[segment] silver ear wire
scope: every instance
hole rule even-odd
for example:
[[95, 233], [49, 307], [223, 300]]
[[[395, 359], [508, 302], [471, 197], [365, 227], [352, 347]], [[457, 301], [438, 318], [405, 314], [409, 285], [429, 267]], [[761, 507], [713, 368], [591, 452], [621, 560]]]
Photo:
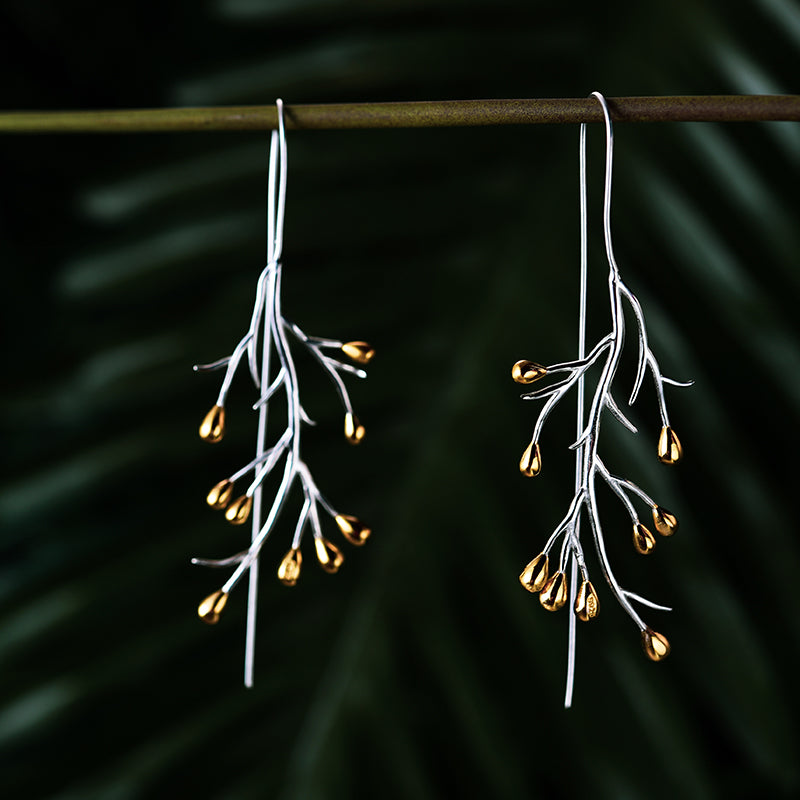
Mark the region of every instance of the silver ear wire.
[[[613, 250], [610, 221], [613, 154], [613, 130], [606, 101], [598, 91], [591, 94], [600, 102], [605, 120], [606, 146], [603, 220], [612, 328], [586, 356], [585, 341], [587, 306], [587, 256], [586, 123], [581, 125], [579, 138], [581, 247], [578, 359], [545, 367], [529, 361], [516, 362], [511, 373], [517, 383], [529, 384], [551, 374], [559, 374], [559, 380], [546, 387], [522, 395], [523, 399], [547, 401], [539, 413], [531, 442], [520, 460], [520, 471], [529, 478], [539, 474], [542, 467], [540, 437], [549, 414], [574, 385], [577, 392], [577, 440], [572, 446], [576, 454], [575, 493], [567, 512], [540, 553], [524, 569], [519, 580], [527, 590], [538, 594], [542, 606], [551, 611], [560, 610], [567, 602], [566, 568], [569, 564], [569, 616], [568, 657], [565, 708], [572, 704], [575, 667], [576, 619], [588, 622], [599, 614], [599, 598], [589, 578], [580, 536], [581, 513], [586, 512], [600, 568], [615, 599], [639, 628], [645, 654], [656, 662], [670, 653], [667, 638], [648, 627], [634, 608], [634, 603], [658, 610], [670, 610], [621, 587], [614, 574], [607, 553], [597, 504], [595, 481], [598, 475], [616, 495], [632, 520], [634, 548], [641, 554], [651, 553], [657, 540], [641, 522], [633, 500], [649, 505], [657, 533], [668, 537], [677, 529], [677, 519], [631, 481], [611, 475], [597, 452], [601, 421], [606, 410], [632, 431], [636, 431], [612, 397], [612, 386], [623, 350], [625, 330], [624, 303], [628, 303], [636, 320], [639, 360], [629, 406], [635, 402], [648, 369], [653, 377], [662, 427], [657, 450], [658, 458], [664, 463], [676, 463], [682, 455], [681, 444], [670, 426], [663, 390], [664, 385], [689, 386], [663, 376], [648, 341], [644, 317], [640, 303], [621, 278]], [[584, 383], [588, 370], [595, 365], [603, 365], [586, 419], [584, 404]], [[550, 573], [550, 553], [561, 540], [556, 572]]]
[[[233, 377], [246, 352], [250, 376], [261, 396], [251, 408], [258, 412], [256, 455], [250, 463], [213, 487], [206, 500], [213, 509], [224, 510], [226, 519], [234, 525], [244, 524], [250, 518], [252, 524], [249, 550], [227, 559], [192, 559], [196, 565], [236, 567], [224, 585], [201, 603], [197, 611], [202, 620], [216, 624], [231, 592], [246, 572], [249, 578], [245, 664], [245, 686], [253, 685], [259, 554], [276, 523], [294, 483], [299, 480], [304, 497], [291, 544], [277, 571], [283, 585], [295, 586], [302, 566], [301, 543], [309, 524], [314, 535], [316, 555], [324, 571], [336, 572], [344, 559], [338, 547], [323, 537], [319, 508], [332, 517], [343, 536], [354, 545], [364, 544], [371, 529], [354, 517], [341, 514], [322, 496], [300, 452], [302, 424], [314, 424], [301, 405], [295, 364], [289, 339], [306, 348], [332, 380], [345, 410], [345, 437], [355, 445], [364, 437], [364, 428], [356, 417], [341, 373], [365, 377], [367, 373], [322, 351], [334, 349], [358, 364], [367, 364], [375, 352], [365, 341], [344, 342], [308, 336], [295, 324], [286, 321], [281, 304], [282, 255], [287, 175], [287, 151], [283, 103], [277, 99], [278, 129], [271, 134], [267, 207], [267, 263], [257, 281], [255, 302], [248, 329], [230, 356], [194, 369], [208, 370], [226, 368], [217, 401], [200, 426], [200, 437], [209, 442], [220, 442], [225, 432], [225, 402]], [[267, 447], [268, 404], [271, 398], [283, 389], [287, 402], [286, 428], [271, 447]], [[279, 487], [265, 520], [262, 515], [262, 482], [284, 458], [285, 462]], [[245, 493], [232, 501], [234, 483], [252, 471], [254, 476]], [[271, 360], [273, 352], [279, 362], [273, 376]]]

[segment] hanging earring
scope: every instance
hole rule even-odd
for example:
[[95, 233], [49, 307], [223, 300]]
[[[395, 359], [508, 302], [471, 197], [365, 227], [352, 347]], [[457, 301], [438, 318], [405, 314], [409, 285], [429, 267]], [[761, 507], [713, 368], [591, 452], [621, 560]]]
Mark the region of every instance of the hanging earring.
[[[302, 423], [314, 425], [301, 405], [295, 364], [289, 344], [291, 340], [304, 347], [330, 377], [344, 407], [344, 434], [350, 444], [360, 444], [366, 430], [355, 415], [342, 373], [364, 378], [366, 372], [327, 353], [332, 351], [362, 366], [371, 361], [375, 350], [363, 341], [346, 342], [309, 336], [283, 316], [281, 300], [282, 245], [287, 176], [287, 155], [283, 103], [277, 99], [278, 128], [271, 136], [268, 184], [267, 235], [267, 264], [257, 281], [255, 302], [249, 326], [230, 356], [209, 364], [194, 366], [196, 371], [226, 370], [216, 403], [202, 421], [199, 431], [201, 439], [215, 444], [223, 438], [226, 423], [225, 402], [233, 377], [246, 352], [251, 380], [261, 395], [252, 408], [258, 412], [256, 456], [249, 464], [213, 486], [206, 499], [210, 507], [222, 511], [230, 524], [241, 525], [251, 519], [251, 539], [249, 548], [229, 558], [218, 560], [193, 558], [192, 563], [207, 566], [236, 568], [222, 587], [203, 600], [197, 610], [202, 621], [216, 624], [232, 590], [245, 574], [249, 572], [249, 586], [245, 656], [245, 686], [252, 687], [253, 679], [259, 552], [273, 530], [292, 486], [299, 481], [304, 497], [291, 545], [276, 571], [282, 584], [293, 587], [299, 578], [303, 561], [301, 547], [304, 532], [310, 524], [317, 558], [324, 571], [335, 574], [343, 562], [343, 554], [335, 544], [323, 536], [319, 510], [330, 516], [347, 542], [361, 546], [370, 535], [370, 528], [353, 516], [342, 514], [322, 495], [300, 453]], [[287, 420], [285, 431], [270, 448], [266, 444], [269, 400], [281, 391], [286, 394]], [[265, 519], [262, 515], [262, 483], [281, 460], [285, 459], [281, 482]], [[235, 482], [253, 474], [245, 493], [233, 499]], [[278, 364], [271, 363], [274, 353]]]
[[[598, 437], [605, 410], [632, 432], [638, 431], [613, 400], [612, 386], [623, 350], [625, 329], [624, 308], [627, 303], [636, 321], [639, 350], [638, 366], [629, 405], [634, 405], [648, 370], [653, 378], [662, 425], [657, 447], [657, 457], [663, 464], [676, 464], [683, 454], [680, 442], [670, 424], [664, 396], [664, 385], [687, 387], [692, 382], [678, 382], [663, 376], [649, 344], [642, 307], [621, 277], [613, 252], [610, 229], [610, 214], [613, 152], [613, 130], [605, 98], [598, 92], [593, 93], [604, 114], [606, 137], [605, 182], [603, 217], [612, 328], [587, 354], [585, 349], [587, 260], [586, 123], [580, 126], [580, 182], [581, 266], [578, 359], [545, 367], [529, 361], [518, 361], [511, 370], [516, 383], [529, 384], [555, 374], [559, 379], [548, 386], [522, 395], [523, 400], [547, 400], [537, 418], [531, 442], [525, 450], [519, 465], [522, 474], [530, 478], [539, 474], [543, 465], [539, 439], [549, 414], [574, 385], [577, 391], [577, 440], [570, 446], [576, 452], [575, 493], [567, 512], [540, 552], [525, 568], [519, 578], [524, 588], [538, 595], [543, 607], [554, 612], [569, 604], [568, 662], [565, 707], [571, 706], [574, 685], [576, 620], [591, 621], [599, 612], [599, 596], [590, 580], [580, 539], [581, 513], [586, 512], [600, 567], [612, 594], [638, 627], [646, 657], [657, 662], [670, 654], [668, 638], [648, 627], [633, 605], [664, 611], [671, 610], [622, 588], [614, 575], [608, 557], [598, 511], [595, 484], [598, 477], [611, 489], [631, 517], [634, 547], [639, 554], [651, 554], [657, 543], [652, 531], [641, 522], [635, 503], [649, 506], [656, 532], [662, 536], [671, 536], [678, 528], [677, 518], [631, 481], [613, 475], [598, 454]], [[590, 367], [603, 365], [589, 409], [588, 417], [584, 417], [584, 379]], [[551, 557], [560, 541], [559, 550], [552, 570]]]

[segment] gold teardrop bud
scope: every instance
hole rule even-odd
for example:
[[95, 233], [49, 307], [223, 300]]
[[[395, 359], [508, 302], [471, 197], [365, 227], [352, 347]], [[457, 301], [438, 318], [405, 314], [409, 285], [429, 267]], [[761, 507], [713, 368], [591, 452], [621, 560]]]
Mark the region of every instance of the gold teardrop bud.
[[587, 580], [583, 580], [577, 594], [574, 607], [576, 615], [579, 620], [586, 622], [591, 620], [597, 617], [599, 613], [599, 599], [595, 590], [591, 582]]
[[359, 444], [365, 435], [365, 430], [364, 426], [360, 424], [357, 418], [352, 414], [348, 412], [345, 416], [344, 427], [345, 436], [350, 443], [354, 445]]
[[207, 597], [202, 601], [198, 607], [198, 615], [202, 621], [208, 624], [215, 624], [219, 621], [219, 617], [226, 604], [228, 598], [228, 594], [220, 590], [218, 590]]
[[654, 506], [652, 512], [654, 525], [658, 533], [663, 536], [670, 536], [674, 534], [678, 527], [678, 520], [673, 514], [664, 508], [659, 506]]
[[299, 578], [302, 562], [302, 555], [299, 549], [291, 549], [286, 553], [281, 562], [278, 569], [278, 576], [280, 581], [287, 586], [294, 586]]
[[521, 457], [519, 467], [522, 474], [528, 477], [537, 476], [541, 470], [541, 457], [539, 443], [531, 442], [526, 449]]
[[671, 427], [663, 427], [659, 438], [657, 452], [658, 458], [662, 463], [671, 465], [676, 463], [682, 458], [683, 450], [679, 439]]
[[315, 537], [315, 547], [318, 560], [323, 569], [329, 573], [336, 573], [342, 564], [344, 559], [343, 555], [337, 547], [323, 537]]
[[336, 515], [335, 520], [341, 532], [349, 542], [355, 545], [363, 545], [371, 534], [371, 529], [355, 517], [347, 515]]
[[667, 657], [670, 652], [670, 646], [667, 637], [647, 627], [641, 633], [642, 646], [647, 657], [653, 661], [659, 661]]
[[218, 510], [224, 509], [230, 500], [233, 488], [233, 482], [228, 479], [226, 479], [216, 484], [209, 492], [206, 499], [208, 505], [212, 508]]
[[353, 341], [342, 344], [341, 351], [352, 360], [357, 363], [363, 364], [367, 364], [371, 361], [375, 354], [375, 350], [368, 343], [361, 341]]
[[549, 557], [544, 553], [540, 553], [527, 565], [519, 577], [520, 582], [525, 589], [533, 593], [537, 593], [541, 591], [548, 579], [549, 575]]
[[514, 381], [520, 384], [530, 384], [543, 377], [547, 372], [546, 368], [533, 362], [525, 360], [520, 360], [513, 365], [511, 374]]
[[633, 527], [633, 543], [635, 548], [638, 553], [646, 555], [652, 552], [657, 544], [654, 536], [650, 530], [640, 523], [635, 523]]
[[557, 572], [547, 581], [539, 595], [540, 602], [543, 607], [550, 611], [556, 611], [562, 608], [565, 604], [567, 600], [567, 582], [565, 574], [561, 571]]
[[242, 495], [231, 503], [225, 511], [225, 517], [228, 522], [235, 525], [240, 525], [245, 523], [249, 516], [253, 502], [252, 497], [246, 495]]
[[205, 441], [212, 443], [220, 442], [223, 437], [225, 429], [225, 412], [223, 407], [215, 404], [206, 415], [203, 420], [199, 428], [199, 436]]

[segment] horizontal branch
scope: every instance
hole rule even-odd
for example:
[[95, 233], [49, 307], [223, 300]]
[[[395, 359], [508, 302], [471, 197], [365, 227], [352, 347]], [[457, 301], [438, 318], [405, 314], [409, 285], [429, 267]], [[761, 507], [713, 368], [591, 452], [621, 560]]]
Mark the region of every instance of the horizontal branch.
[[[284, 106], [287, 129], [358, 129], [448, 127], [560, 123], [603, 122], [602, 108], [593, 97], [568, 99], [471, 100], [465, 101], [370, 103]], [[116, 110], [112, 111], [37, 111], [0, 113], [0, 133], [125, 133], [199, 131], [253, 131], [276, 129], [277, 111], [275, 105], [261, 106]], [[606, 99], [614, 122], [667, 122], [800, 121], [800, 95], [720, 95], [716, 96], [631, 97]]]

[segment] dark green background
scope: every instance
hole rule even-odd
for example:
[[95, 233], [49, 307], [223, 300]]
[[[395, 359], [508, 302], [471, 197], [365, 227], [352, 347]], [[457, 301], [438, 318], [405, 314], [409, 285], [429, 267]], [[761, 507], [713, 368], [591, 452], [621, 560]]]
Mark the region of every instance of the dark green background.
[[[368, 435], [359, 449], [346, 446], [334, 392], [305, 361], [305, 404], [321, 425], [307, 434], [305, 453], [320, 487], [341, 509], [371, 522], [375, 534], [333, 578], [319, 571], [308, 548], [302, 581], [291, 591], [271, 577], [294, 528], [288, 513], [265, 549], [255, 689], [241, 688], [245, 592], [236, 592], [216, 629], [197, 621], [195, 605], [225, 578], [188, 564], [192, 555], [224, 556], [242, 548], [248, 532], [226, 526], [202, 500], [211, 485], [249, 459], [254, 440], [253, 389], [239, 379], [229, 403], [229, 436], [213, 449], [197, 439], [197, 425], [216, 397], [218, 377], [193, 375], [191, 364], [227, 354], [243, 331], [265, 251], [266, 134], [3, 137], [0, 141], [0, 261], [2, 272], [0, 559], [0, 792], [6, 798], [515, 798], [780, 798], [797, 793], [798, 544], [797, 540], [800, 251], [798, 181], [800, 125], [657, 124], [618, 126], [613, 227], [620, 269], [645, 306], [654, 349], [667, 375], [697, 380], [693, 390], [669, 392], [672, 419], [686, 449], [685, 463], [671, 470], [654, 460], [658, 420], [650, 388], [634, 411], [639, 437], [607, 423], [600, 448], [611, 469], [636, 481], [679, 516], [682, 529], [646, 560], [632, 553], [629, 525], [612, 498], [601, 498], [609, 550], [622, 584], [675, 608], [645, 617], [673, 643], [671, 658], [654, 666], [642, 656], [637, 631], [611, 598], [590, 558], [603, 609], [599, 621], [580, 630], [575, 708], [562, 711], [567, 615], [547, 615], [516, 579], [561, 517], [572, 494], [572, 410], [562, 408], [545, 431], [543, 475], [527, 482], [516, 469], [535, 417], [508, 375], [518, 357], [552, 364], [575, 353], [578, 242], [577, 127], [290, 133], [284, 299], [285, 311], [311, 334], [372, 341], [379, 354], [352, 394]], [[787, 0], [645, 3], [443, 2], [92, 1], [4, 0], [0, 14], [3, 108], [49, 109], [257, 103], [569, 96], [796, 92], [800, 7]], [[602, 135], [590, 129], [592, 341], [608, 330], [600, 208]]]

